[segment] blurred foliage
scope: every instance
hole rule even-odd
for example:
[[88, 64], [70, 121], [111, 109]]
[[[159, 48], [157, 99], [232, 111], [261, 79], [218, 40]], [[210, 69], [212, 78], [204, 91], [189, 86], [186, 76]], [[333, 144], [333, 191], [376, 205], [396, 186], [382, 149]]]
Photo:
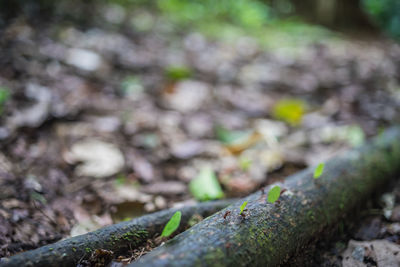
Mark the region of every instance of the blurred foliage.
[[251, 159], [245, 156], [241, 156], [239, 159], [239, 164], [240, 168], [244, 171], [248, 171], [250, 168], [252, 164], [253, 163]]
[[188, 68], [184, 66], [170, 66], [165, 70], [165, 74], [168, 79], [174, 81], [184, 80], [190, 78], [192, 75], [192, 71]]
[[265, 24], [271, 17], [270, 9], [266, 4], [261, 1], [251, 0], [237, 0], [233, 1], [229, 0], [189, 0], [158, 0], [157, 3], [160, 10], [165, 14], [169, 15], [169, 18], [173, 21], [186, 24], [192, 23], [197, 24], [207, 21], [224, 21], [245, 27], [259, 27]]
[[388, 34], [395, 39], [400, 40], [400, 0], [363, 0], [364, 7], [371, 16], [374, 22], [384, 30]]
[[8, 88], [4, 87], [0, 87], [0, 115], [2, 114], [4, 107], [5, 103], [6, 103], [10, 96], [10, 92]]
[[115, 181], [114, 181], [116, 186], [123, 186], [125, 185], [127, 181], [127, 177], [123, 174], [120, 174], [116, 177]]
[[262, 45], [269, 49], [276, 49], [289, 48], [290, 52], [309, 44], [325, 38], [333, 37], [333, 33], [322, 27], [305, 23], [297, 17], [292, 16], [293, 6], [290, 1], [282, 1], [282, 5], [274, 5], [273, 8], [265, 1], [255, 0], [239, 0], [235, 1], [227, 0], [221, 0], [217, 1], [209, 0], [158, 0], [157, 3], [158, 10], [163, 18], [173, 27], [179, 29], [185, 29], [189, 28], [201, 32], [207, 36], [228, 41], [236, 41], [239, 37], [248, 36], [255, 38]]
[[363, 145], [365, 141], [365, 134], [363, 130], [360, 126], [356, 125], [352, 126], [351, 126], [348, 131], [348, 135], [347, 137], [348, 141], [351, 145], [355, 147]]
[[224, 194], [218, 181], [214, 171], [209, 167], [204, 167], [200, 172], [196, 178], [190, 182], [189, 187], [190, 191], [195, 198], [200, 201], [204, 201], [218, 199], [223, 198]]
[[126, 77], [122, 82], [120, 87], [121, 91], [121, 93], [125, 96], [133, 96], [142, 93], [144, 90], [144, 88], [141, 81], [139, 77], [131, 75], [131, 76]]
[[155, 27], [162, 28], [170, 33], [183, 32], [188, 30], [201, 32], [208, 37], [233, 42], [244, 36], [253, 37], [263, 46], [269, 49], [278, 49], [296, 53], [301, 48], [309, 44], [334, 36], [331, 32], [322, 27], [308, 24], [293, 16], [294, 12], [293, 2], [288, 0], [273, 1], [253, 0], [220, 0], [216, 1], [210, 0], [155, 0], [151, 1], [137, 0], [63, 0], [57, 1], [47, 0], [17, 0], [6, 6], [0, 2], [0, 25], [2, 10], [8, 10], [4, 13], [18, 15], [24, 14], [32, 18], [47, 18], [51, 21], [59, 21], [64, 19], [77, 21], [82, 27], [94, 21], [98, 23], [105, 23], [101, 19], [104, 13], [105, 7], [113, 7], [118, 6], [133, 14], [131, 22], [136, 31], [152, 31]]
[[306, 106], [305, 102], [301, 100], [297, 99], [282, 99], [277, 102], [273, 108], [272, 114], [275, 119], [281, 120], [288, 123], [292, 126], [297, 126], [302, 120], [302, 118], [305, 112]]
[[218, 140], [225, 144], [231, 144], [240, 143], [244, 140], [247, 140], [251, 134], [251, 132], [247, 131], [238, 131], [229, 130], [221, 126], [217, 126], [216, 128], [215, 126], [215, 133]]

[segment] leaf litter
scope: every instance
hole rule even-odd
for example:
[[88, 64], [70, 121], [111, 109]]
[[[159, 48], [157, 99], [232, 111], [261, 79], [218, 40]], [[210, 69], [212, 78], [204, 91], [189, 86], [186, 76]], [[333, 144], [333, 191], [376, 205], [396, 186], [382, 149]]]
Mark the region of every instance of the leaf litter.
[[[286, 58], [264, 50], [251, 37], [241, 40], [241, 46], [251, 47], [251, 51], [237, 53], [237, 48], [223, 41], [211, 41], [199, 33], [169, 34], [159, 31], [128, 34], [123, 31], [89, 25], [85, 29], [74, 25], [48, 25], [40, 30], [28, 20], [21, 19], [9, 24], [5, 30], [10, 33], [1, 42], [2, 58], [0, 62], [1, 103], [0, 132], [0, 185], [2, 189], [0, 206], [0, 257], [7, 256], [122, 220], [124, 207], [133, 208], [132, 214], [141, 214], [192, 200], [245, 195], [301, 169], [319, 163], [322, 155], [333, 156], [346, 148], [362, 144], [366, 138], [379, 132], [380, 128], [399, 121], [400, 107], [398, 91], [392, 87], [399, 83], [398, 45], [383, 40], [379, 45], [342, 40], [341, 48], [335, 44], [316, 44], [309, 46], [304, 54]], [[200, 175], [206, 192], [198, 193], [190, 184]], [[106, 21], [120, 21], [107, 14]], [[205, 162], [212, 170], [204, 171]], [[224, 130], [216, 133], [217, 126]], [[122, 187], [115, 186], [117, 179]], [[168, 45], [167, 38], [175, 45]], [[86, 223], [90, 226], [78, 228]], [[356, 72], [352, 77], [346, 74]]]

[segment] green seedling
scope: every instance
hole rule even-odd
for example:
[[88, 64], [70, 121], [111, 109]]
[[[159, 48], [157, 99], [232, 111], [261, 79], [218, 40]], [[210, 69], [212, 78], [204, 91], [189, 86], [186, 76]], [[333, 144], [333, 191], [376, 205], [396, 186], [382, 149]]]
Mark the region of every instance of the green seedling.
[[161, 235], [161, 237], [168, 237], [177, 230], [180, 224], [181, 218], [181, 213], [182, 212], [178, 211], [174, 213], [174, 214], [165, 226]]
[[240, 208], [240, 212], [239, 214], [240, 216], [243, 212], [248, 203], [248, 201], [244, 201]]
[[269, 203], [273, 203], [277, 201], [279, 199], [281, 191], [281, 188], [278, 186], [273, 186], [275, 187], [271, 188], [268, 194], [268, 196], [267, 200]]
[[315, 168], [313, 176], [314, 179], [318, 179], [323, 173], [325, 164], [323, 163], [321, 163]]

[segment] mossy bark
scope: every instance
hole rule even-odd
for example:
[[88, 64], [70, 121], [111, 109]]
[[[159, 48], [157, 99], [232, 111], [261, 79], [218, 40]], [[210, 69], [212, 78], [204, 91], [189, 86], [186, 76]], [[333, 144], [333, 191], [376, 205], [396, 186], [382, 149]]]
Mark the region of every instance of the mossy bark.
[[392, 128], [376, 138], [368, 144], [359, 149], [352, 150], [326, 163], [324, 172], [320, 178], [313, 180], [313, 167], [288, 177], [282, 186], [285, 190], [280, 197], [279, 201], [272, 204], [266, 201], [268, 189], [263, 192], [254, 193], [248, 197], [247, 214], [245, 218], [239, 215], [239, 210], [243, 200], [234, 204], [206, 219], [130, 265], [131, 266], [275, 266], [283, 263], [294, 253], [299, 252], [311, 241], [317, 238], [323, 230], [339, 221], [343, 215], [352, 211], [357, 206], [362, 203], [375, 191], [400, 173], [400, 128]]
[[81, 259], [87, 258], [97, 249], [103, 249], [115, 251], [120, 251], [128, 248], [132, 249], [140, 245], [150, 238], [153, 238], [155, 234], [160, 234], [168, 221], [177, 210], [181, 211], [182, 215], [180, 227], [177, 231], [182, 231], [188, 227], [188, 223], [191, 217], [197, 214], [205, 217], [210, 215], [233, 203], [235, 200], [224, 200], [222, 201], [215, 201], [197, 204], [176, 209], [170, 209], [143, 216], [129, 221], [113, 225], [82, 235], [66, 239], [50, 245], [47, 245], [37, 249], [18, 254], [9, 258], [3, 258], [0, 262], [0, 266], [20, 267], [23, 266], [76, 266]]

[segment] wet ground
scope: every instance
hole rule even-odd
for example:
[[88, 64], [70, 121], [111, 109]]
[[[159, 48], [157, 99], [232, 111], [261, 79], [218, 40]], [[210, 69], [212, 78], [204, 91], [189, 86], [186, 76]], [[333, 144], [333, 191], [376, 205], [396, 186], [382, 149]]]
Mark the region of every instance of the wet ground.
[[[195, 201], [187, 185], [205, 168], [212, 166], [226, 197], [244, 196], [299, 170], [319, 163], [348, 148], [360, 145], [369, 137], [378, 133], [382, 128], [400, 122], [400, 46], [377, 36], [361, 40], [343, 36], [329, 40], [323, 40], [299, 47], [292, 53], [280, 49], [267, 50], [254, 37], [246, 36], [232, 40], [212, 40], [198, 32], [183, 31], [155, 23], [144, 32], [139, 22], [127, 25], [129, 14], [112, 15], [112, 10], [105, 9], [102, 24], [80, 27], [72, 23], [46, 24], [37, 25], [22, 17], [15, 20], [1, 31], [0, 60], [0, 102], [1, 106], [0, 145], [0, 258], [146, 213]], [[395, 245], [399, 240], [400, 218], [397, 205], [390, 217], [380, 213], [370, 221], [365, 219], [366, 231], [376, 234], [358, 240], [385, 239]]]

